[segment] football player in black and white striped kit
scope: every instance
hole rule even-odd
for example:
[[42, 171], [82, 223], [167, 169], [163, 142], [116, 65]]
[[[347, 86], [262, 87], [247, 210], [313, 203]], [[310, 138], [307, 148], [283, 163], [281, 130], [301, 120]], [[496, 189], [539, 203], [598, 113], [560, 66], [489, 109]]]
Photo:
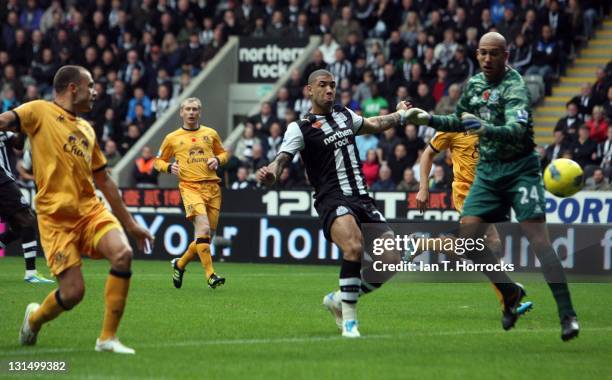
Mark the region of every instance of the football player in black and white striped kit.
[[25, 269], [24, 281], [31, 283], [54, 283], [54, 281], [46, 278], [36, 270], [36, 257], [38, 250], [38, 245], [36, 235], [35, 219], [29, 205], [17, 185], [11, 169], [11, 165], [9, 155], [13, 147], [22, 148], [22, 142], [15, 133], [0, 131], [0, 217], [4, 221], [8, 223], [8, 229], [0, 235], [0, 248], [4, 248], [11, 242], [17, 239], [21, 239], [21, 244], [25, 261]]
[[[334, 106], [336, 84], [333, 74], [326, 70], [316, 70], [308, 77], [308, 91], [312, 101], [312, 110], [299, 121], [289, 124], [279, 153], [271, 164], [260, 169], [256, 178], [266, 186], [273, 186], [285, 166], [289, 164], [296, 153], [300, 152], [310, 181], [315, 190], [315, 207], [322, 222], [325, 237], [338, 245], [343, 255], [339, 279], [340, 291], [330, 293], [324, 297], [324, 304], [336, 318], [336, 322], [344, 337], [360, 337], [355, 309], [359, 295], [371, 292], [382, 285], [382, 281], [369, 282], [365, 272], [373, 269], [367, 268], [361, 271], [361, 261], [364, 250], [364, 237], [360, 228], [361, 224], [368, 223], [367, 231], [372, 237], [393, 236], [392, 231], [368, 194], [354, 137], [360, 134], [378, 133], [390, 128], [404, 125], [406, 113], [404, 109], [394, 113], [378, 117], [364, 118], [344, 107]], [[365, 241], [371, 241], [367, 236]]]

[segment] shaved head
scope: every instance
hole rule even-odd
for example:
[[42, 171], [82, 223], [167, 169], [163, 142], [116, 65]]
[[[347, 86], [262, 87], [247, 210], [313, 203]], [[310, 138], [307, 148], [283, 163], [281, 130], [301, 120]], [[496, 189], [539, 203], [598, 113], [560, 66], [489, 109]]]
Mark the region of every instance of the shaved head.
[[497, 32], [488, 32], [482, 36], [479, 43], [479, 47], [485, 45], [491, 47], [495, 47], [503, 49], [505, 51], [507, 47], [506, 40], [504, 36]]
[[477, 58], [480, 68], [483, 72], [484, 75], [489, 82], [496, 82], [502, 79], [505, 74], [506, 68], [506, 64], [509, 54], [507, 48], [506, 39], [500, 34], [496, 32], [488, 32], [482, 36], [479, 42], [479, 46], [477, 52]]

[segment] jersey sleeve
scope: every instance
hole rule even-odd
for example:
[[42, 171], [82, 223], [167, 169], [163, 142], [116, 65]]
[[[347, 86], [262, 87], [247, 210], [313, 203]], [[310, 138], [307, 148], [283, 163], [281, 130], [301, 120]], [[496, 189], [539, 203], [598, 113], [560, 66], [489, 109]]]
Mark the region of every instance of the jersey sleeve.
[[431, 140], [429, 144], [434, 151], [438, 153], [447, 149], [450, 145], [452, 137], [451, 133], [447, 132], [437, 132]]
[[219, 165], [224, 165], [228, 160], [229, 159], [227, 151], [224, 148], [220, 137], [217, 132], [213, 130], [213, 152], [215, 156], [219, 161]]
[[170, 139], [167, 135], [163, 141], [154, 163], [154, 167], [157, 171], [166, 173], [170, 171], [168, 169], [169, 167], [169, 162], [174, 155], [171, 144]]
[[363, 125], [364, 118], [363, 117], [356, 114], [355, 112], [348, 108], [346, 108], [350, 115], [351, 115], [353, 128], [352, 129], [354, 134], [357, 135], [359, 131]]
[[284, 152], [290, 154], [291, 156], [295, 156], [295, 154], [304, 148], [304, 138], [298, 123], [292, 121], [289, 125], [283, 139], [279, 152]]
[[107, 165], [107, 161], [98, 144], [97, 140], [93, 147], [91, 168], [92, 166], [92, 172], [97, 172], [104, 169]]
[[44, 114], [44, 110], [42, 108], [42, 101], [33, 101], [25, 103], [14, 109], [11, 111], [17, 116], [18, 122], [18, 131], [22, 131], [27, 134], [31, 136], [37, 133], [37, 132], [40, 127], [40, 117]]

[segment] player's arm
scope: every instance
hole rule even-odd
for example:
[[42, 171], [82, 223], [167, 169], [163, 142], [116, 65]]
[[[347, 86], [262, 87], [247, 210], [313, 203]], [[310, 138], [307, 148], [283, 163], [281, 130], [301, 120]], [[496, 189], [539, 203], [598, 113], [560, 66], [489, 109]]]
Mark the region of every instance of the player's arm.
[[137, 242], [139, 249], [143, 249], [146, 240], [152, 242], [153, 238], [149, 231], [136, 222], [127, 209], [121, 198], [117, 185], [109, 175], [105, 165], [103, 167], [93, 172], [94, 181], [96, 185], [102, 192], [105, 198], [110, 205], [113, 213], [119, 220], [125, 228], [126, 230]]
[[0, 116], [0, 131], [16, 131], [18, 126], [18, 119], [17, 114], [13, 111], [6, 111], [8, 112], [1, 113]]
[[[304, 148], [304, 138], [300, 126], [297, 122], [293, 122], [288, 125], [278, 154], [275, 158], [272, 163], [259, 169], [256, 174], [257, 181], [267, 186], [273, 186], [285, 167], [289, 165], [296, 153]], [[354, 117], [358, 117], [356, 114]]]
[[[167, 135], [163, 141], [158, 154], [154, 162], [154, 167], [158, 172], [163, 173], [168, 173], [178, 175], [178, 163], [171, 164], [170, 161], [174, 155], [171, 144]], [[176, 165], [176, 168], [172, 167]]]
[[294, 156], [286, 152], [280, 152], [276, 157], [273, 162], [268, 165], [261, 168], [257, 171], [256, 176], [257, 181], [260, 182], [266, 186], [270, 187], [274, 185], [276, 181], [280, 176], [284, 168], [289, 165]]
[[363, 124], [357, 133], [358, 135], [379, 133], [396, 126], [401, 126], [405, 124], [406, 119], [402, 117], [401, 113], [406, 111], [399, 111], [390, 114], [379, 116], [372, 117], [363, 119]]
[[434, 150], [432, 146], [428, 145], [421, 156], [420, 161], [420, 177], [419, 190], [416, 197], [416, 204], [418, 209], [423, 212], [427, 209], [428, 205], [429, 195], [429, 174], [431, 170], [433, 164], [433, 160], [435, 156], [438, 152]]
[[226, 164], [229, 158], [229, 156], [227, 152], [224, 148], [218, 133], [215, 131], [213, 135], [213, 151], [214, 157], [208, 159], [207, 164], [210, 170], [216, 170], [220, 166], [222, 166]]

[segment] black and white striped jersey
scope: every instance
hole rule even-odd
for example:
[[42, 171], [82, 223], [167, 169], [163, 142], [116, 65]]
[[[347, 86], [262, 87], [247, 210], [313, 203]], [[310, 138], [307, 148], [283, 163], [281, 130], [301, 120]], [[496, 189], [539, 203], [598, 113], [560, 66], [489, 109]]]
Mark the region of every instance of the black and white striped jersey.
[[299, 121], [290, 123], [284, 136], [280, 151], [294, 155], [299, 151], [303, 160], [309, 180], [315, 190], [315, 197], [318, 201], [330, 195], [339, 196], [368, 196], [365, 179], [361, 167], [358, 150], [355, 144], [355, 137], [363, 123], [363, 118], [347, 108], [336, 106], [330, 114], [322, 115], [311, 114]]
[[12, 154], [11, 147], [11, 140], [17, 137], [15, 133], [8, 131], [0, 131], [0, 185], [15, 180], [14, 176], [11, 169], [11, 162], [10, 155]]

